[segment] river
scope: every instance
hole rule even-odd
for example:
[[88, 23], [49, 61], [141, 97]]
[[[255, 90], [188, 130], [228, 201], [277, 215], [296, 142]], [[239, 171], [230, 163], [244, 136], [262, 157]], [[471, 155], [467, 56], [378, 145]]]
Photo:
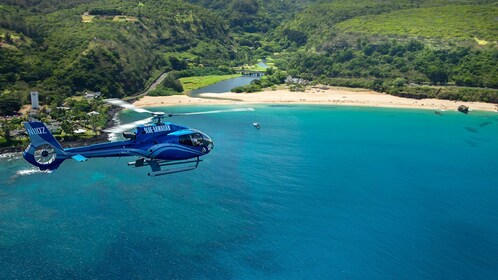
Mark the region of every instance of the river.
[[[261, 78], [256, 76], [242, 76], [222, 81], [208, 86], [191, 91], [190, 95], [195, 96], [204, 93], [219, 93], [230, 92], [232, 88], [249, 84], [252, 80]], [[265, 68], [269, 68], [264, 61], [258, 62], [258, 66]]]

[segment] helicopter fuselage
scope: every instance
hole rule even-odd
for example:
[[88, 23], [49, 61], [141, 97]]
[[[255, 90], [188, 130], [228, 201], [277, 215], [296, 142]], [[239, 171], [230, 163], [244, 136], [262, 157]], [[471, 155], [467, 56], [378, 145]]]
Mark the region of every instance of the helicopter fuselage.
[[[48, 131], [42, 123], [28, 123], [32, 128], [27, 133], [31, 132], [30, 137], [41, 137], [41, 141], [32, 142], [24, 152], [23, 156], [27, 161], [43, 170], [55, 170], [65, 159], [72, 158], [78, 161], [84, 161], [89, 158], [104, 157], [136, 156], [146, 158], [148, 162], [180, 161], [199, 157], [209, 153], [213, 147], [213, 142], [210, 137], [200, 131], [170, 123], [157, 123], [145, 126], [143, 125], [137, 127], [134, 133], [125, 133], [123, 134], [128, 140], [96, 144], [81, 147], [62, 149], [58, 143], [45, 139], [53, 136], [45, 136], [37, 131], [43, 132]], [[42, 146], [48, 146], [48, 148], [39, 148]]]
[[124, 134], [129, 140], [98, 144], [82, 147], [65, 149], [64, 151], [69, 155], [79, 154], [87, 158], [98, 157], [121, 156], [143, 156], [151, 159], [170, 160], [180, 160], [193, 158], [204, 155], [210, 152], [213, 147], [213, 143], [210, 137], [203, 133], [197, 130], [168, 123], [163, 124], [156, 124], [149, 126], [139, 126], [133, 134]]

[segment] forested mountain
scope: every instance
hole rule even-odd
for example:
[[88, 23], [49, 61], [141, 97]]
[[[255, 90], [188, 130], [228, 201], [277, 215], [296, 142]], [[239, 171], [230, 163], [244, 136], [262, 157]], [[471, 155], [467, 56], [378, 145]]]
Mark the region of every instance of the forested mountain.
[[[498, 91], [488, 88], [498, 88], [498, 27], [498, 6], [492, 1], [445, 0], [431, 1], [406, 1], [402, 0], [384, 1], [364, 0], [360, 1], [346, 0], [339, 0], [311, 5], [297, 15], [274, 30], [273, 39], [287, 52], [280, 61], [279, 66], [295, 76], [317, 81], [321, 83], [370, 88], [395, 94], [418, 97], [430, 97], [498, 102]], [[456, 85], [464, 88], [421, 87], [422, 85]]]
[[216, 12], [226, 19], [234, 30], [250, 32], [266, 32], [276, 27], [285, 20], [291, 19], [296, 12], [301, 10], [310, 4], [319, 1], [315, 0], [289, 0], [285, 1], [279, 0], [266, 0], [268, 1], [257, 0], [188, 0], [193, 3], [199, 4]]
[[71, 0], [67, 1], [51, 0], [2, 0], [0, 2], [6, 4], [6, 5], [17, 6], [30, 12], [39, 13], [47, 13], [59, 10], [64, 9], [72, 8], [84, 3], [88, 3], [95, 2], [95, 0]]
[[201, 7], [176, 1], [167, 1], [151, 0], [144, 3], [133, 1], [66, 1], [65, 5], [72, 8], [45, 13], [43, 1], [34, 1], [16, 2], [19, 6], [0, 5], [0, 32], [2, 40], [0, 51], [1, 67], [0, 90], [24, 91], [35, 88], [40, 90], [46, 98], [60, 99], [86, 90], [93, 91], [100, 91], [106, 96], [118, 97], [142, 90], [146, 82], [155, 71], [171, 67], [170, 57], [195, 58], [198, 64], [209, 65], [219, 65], [236, 59], [234, 43], [228, 31], [228, 27], [218, 15]]
[[[365, 17], [371, 18], [379, 14], [378, 19], [382, 19], [387, 16], [398, 19], [398, 21], [415, 28], [424, 27], [432, 28], [437, 26], [432, 25], [433, 21], [421, 21], [425, 18], [436, 17], [446, 17], [445, 13], [448, 12], [453, 16], [437, 23], [446, 26], [466, 26], [466, 16], [472, 16], [476, 18], [478, 16], [466, 13], [459, 13], [458, 8], [454, 9], [455, 6], [472, 5], [478, 9], [483, 8], [487, 5], [492, 8], [496, 9], [495, 1], [491, 0], [436, 0], [432, 1], [424, 0], [363, 0], [359, 1], [351, 0], [332, 0], [330, 1], [323, 1], [309, 6], [290, 20], [281, 25], [276, 31], [281, 33], [290, 30], [300, 32], [307, 38], [306, 43], [310, 46], [314, 46], [322, 44], [342, 32], [336, 28], [337, 24], [353, 19], [357, 19]], [[378, 27], [390, 30], [397, 27], [396, 23], [390, 22], [377, 24]], [[406, 37], [406, 35], [415, 37], [420, 34], [408, 33], [398, 30], [394, 35], [398, 35]], [[364, 22], [363, 27], [368, 28], [372, 22]], [[453, 37], [451, 33], [446, 35], [445, 38]], [[397, 10], [402, 12], [395, 13]]]
[[[148, 83], [162, 71], [173, 69], [227, 68], [250, 63], [262, 57], [273, 57], [277, 67], [291, 75], [326, 84], [367, 87], [396, 94], [431, 96], [446, 98], [474, 99], [498, 102], [496, 90], [480, 89], [475, 88], [498, 88], [498, 28], [498, 7], [492, 0], [314, 0], [191, 0], [187, 1], [169, 0], [65, 0], [0, 0], [0, 92], [26, 102], [29, 90], [40, 90], [42, 102], [59, 104], [68, 96], [79, 95], [86, 91], [101, 91], [106, 97], [120, 97], [143, 90]], [[421, 88], [429, 85], [466, 87], [457, 89]]]

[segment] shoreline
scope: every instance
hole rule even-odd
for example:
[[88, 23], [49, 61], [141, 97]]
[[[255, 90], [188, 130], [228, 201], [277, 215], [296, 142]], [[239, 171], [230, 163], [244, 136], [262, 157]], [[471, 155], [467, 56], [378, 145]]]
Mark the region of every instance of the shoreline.
[[[61, 139], [57, 139], [63, 148], [72, 148], [80, 146], [84, 146], [101, 143], [104, 143], [108, 141], [109, 134], [104, 132], [102, 133], [91, 137], [85, 138], [74, 137], [76, 136]], [[14, 145], [12, 146], [4, 146], [0, 147], [0, 155], [11, 154], [16, 154], [21, 153], [25, 150], [27, 146]], [[114, 116], [123, 109], [117, 107], [112, 109], [108, 113], [111, 117], [104, 128], [108, 128], [114, 126], [115, 124]]]
[[[266, 90], [261, 92], [251, 93], [205, 93], [192, 97], [185, 95], [161, 96], [144, 96], [132, 103], [137, 107], [185, 106], [206, 105], [240, 105], [263, 104], [286, 104], [309, 105], [326, 105], [355, 106], [381, 108], [390, 108], [413, 109], [444, 111], [457, 111], [458, 106], [463, 105], [467, 106], [470, 111], [475, 111], [498, 112], [498, 104], [479, 102], [471, 102], [435, 99], [415, 99], [400, 97], [365, 89], [358, 89], [339, 87], [329, 87], [322, 86], [309, 89], [304, 92], [292, 92], [286, 89], [272, 90]], [[106, 142], [107, 138], [107, 133], [90, 138], [65, 140], [60, 143], [66, 148], [82, 145], [87, 145]], [[0, 147], [0, 154], [14, 153], [18, 153], [23, 151], [26, 147], [14, 146]], [[116, 108], [109, 113], [113, 116], [122, 109]], [[114, 124], [112, 117], [106, 127], [110, 127]]]
[[373, 107], [402, 108], [416, 109], [445, 110], [457, 111], [458, 106], [463, 105], [467, 106], [472, 111], [481, 111], [498, 112], [498, 104], [479, 102], [471, 102], [436, 99], [414, 99], [396, 96], [365, 89], [354, 89], [338, 87], [314, 87], [304, 92], [292, 92], [286, 89], [280, 89], [275, 91], [269, 90], [253, 93], [206, 93], [200, 94], [196, 97], [190, 97], [186, 95], [160, 96], [155, 97], [145, 96], [133, 103], [136, 107], [152, 107], [167, 106], [190, 105], [229, 105], [252, 104], [298, 104], [305, 105], [310, 104], [356, 106]]

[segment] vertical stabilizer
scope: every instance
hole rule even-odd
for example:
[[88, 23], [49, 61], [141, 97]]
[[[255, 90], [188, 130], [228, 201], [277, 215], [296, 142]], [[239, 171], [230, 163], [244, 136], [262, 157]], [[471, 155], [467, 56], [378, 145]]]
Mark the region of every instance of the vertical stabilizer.
[[28, 135], [33, 146], [37, 147], [43, 144], [49, 144], [55, 148], [61, 150], [63, 150], [61, 146], [51, 133], [49, 129], [45, 125], [44, 123], [40, 122], [23, 122], [24, 126]]
[[38, 167], [42, 170], [55, 170], [67, 157], [63, 149], [59, 143], [54, 137], [46, 126], [41, 122], [25, 122], [23, 124], [30, 139], [31, 143], [22, 155], [30, 163]]

